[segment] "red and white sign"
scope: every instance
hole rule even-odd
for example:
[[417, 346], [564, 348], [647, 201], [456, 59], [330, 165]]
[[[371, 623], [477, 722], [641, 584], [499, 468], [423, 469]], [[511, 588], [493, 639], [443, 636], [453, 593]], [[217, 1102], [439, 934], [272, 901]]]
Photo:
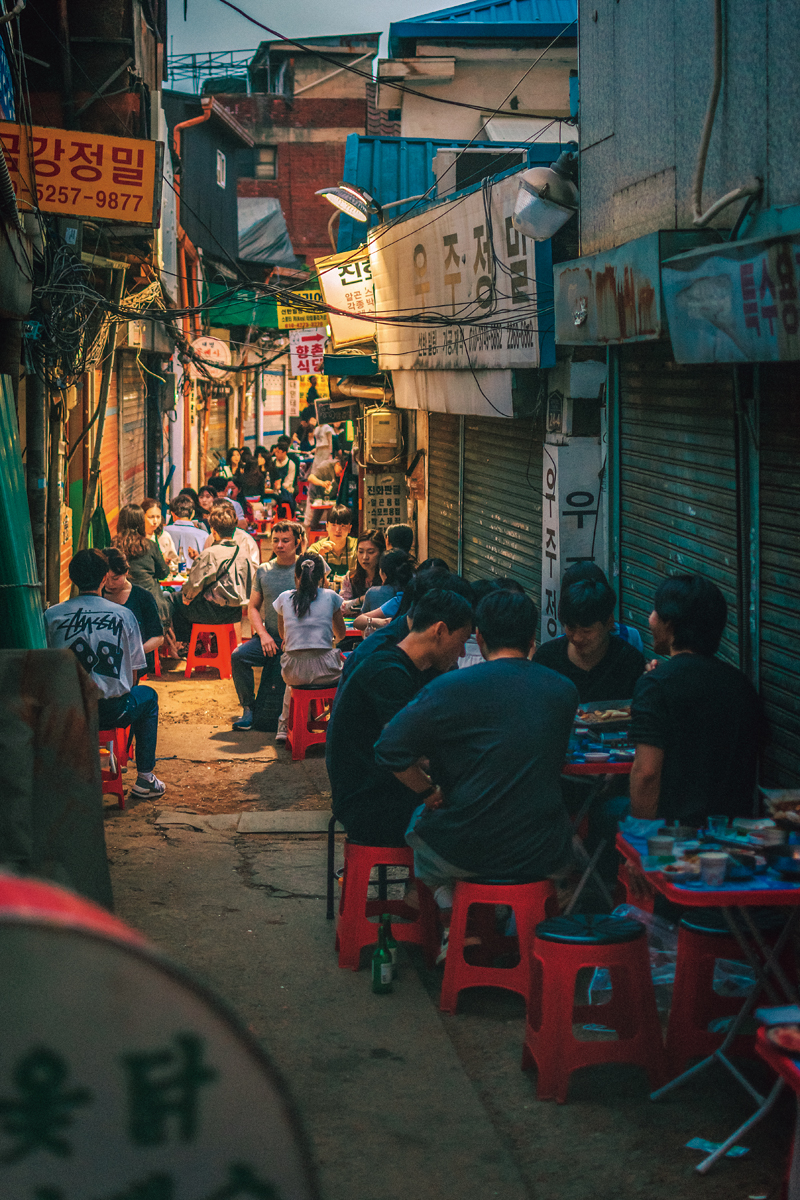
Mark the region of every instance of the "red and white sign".
[[326, 330], [322, 327], [308, 329], [290, 330], [290, 343], [291, 375], [296, 376], [321, 374], [323, 369], [323, 357], [326, 339]]
[[[203, 363], [211, 378], [217, 380], [222, 380], [227, 378], [231, 364], [231, 354], [229, 345], [221, 339], [209, 336], [203, 336], [196, 339], [192, 344], [193, 349]], [[201, 379], [205, 378], [202, 371], [192, 363], [192, 373], [194, 378]]]

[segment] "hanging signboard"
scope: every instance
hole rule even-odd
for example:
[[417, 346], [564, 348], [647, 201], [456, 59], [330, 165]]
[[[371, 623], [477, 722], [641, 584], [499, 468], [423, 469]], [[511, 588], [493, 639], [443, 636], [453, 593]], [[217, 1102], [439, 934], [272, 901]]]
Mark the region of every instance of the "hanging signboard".
[[364, 479], [364, 529], [384, 528], [390, 525], [407, 521], [406, 485], [404, 471], [377, 474], [366, 473]]
[[277, 310], [278, 328], [286, 330], [318, 327], [325, 319], [325, 314], [317, 310], [303, 307], [304, 303], [310, 303], [322, 305], [325, 303], [322, 291], [318, 289], [307, 289], [292, 293], [292, 304], [288, 303], [286, 297], [278, 297]]
[[[217, 380], [227, 379], [231, 362], [231, 354], [229, 344], [219, 338], [208, 336], [203, 336], [194, 340], [192, 347], [196, 354], [202, 359], [206, 371], [211, 378]], [[192, 362], [191, 371], [193, 378], [202, 380], [207, 376]]]
[[795, 234], [774, 239], [736, 242], [707, 247], [668, 260], [662, 264], [662, 285], [675, 361], [682, 363], [797, 361], [800, 357], [800, 235]]
[[295, 376], [318, 374], [322, 373], [324, 349], [326, 340], [325, 328], [317, 327], [312, 329], [290, 331], [290, 348], [291, 374]]
[[[518, 189], [518, 175], [513, 175], [491, 186], [438, 206], [408, 220], [370, 230], [369, 242], [377, 315], [393, 321], [378, 321], [379, 366], [383, 369], [429, 370], [522, 369], [539, 366], [534, 243], [514, 228], [511, 218]], [[402, 323], [407, 313], [449, 320], [449, 325]]]
[[375, 297], [369, 253], [363, 249], [314, 260], [327, 306], [356, 314], [352, 317], [342, 316], [332, 312], [328, 316], [335, 348], [365, 341], [374, 337], [376, 332], [375, 323], [362, 319], [357, 319], [357, 315], [367, 316], [375, 313]]
[[158, 227], [164, 143], [154, 141], [43, 127], [28, 127], [0, 121], [0, 140], [19, 207], [23, 212], [35, 208], [62, 215]]
[[543, 643], [561, 635], [561, 629], [557, 617], [561, 575], [571, 564], [582, 561], [601, 562], [603, 547], [603, 508], [600, 477], [602, 448], [598, 438], [574, 438], [566, 445], [544, 444], [542, 508], [542, 608], [540, 641]]

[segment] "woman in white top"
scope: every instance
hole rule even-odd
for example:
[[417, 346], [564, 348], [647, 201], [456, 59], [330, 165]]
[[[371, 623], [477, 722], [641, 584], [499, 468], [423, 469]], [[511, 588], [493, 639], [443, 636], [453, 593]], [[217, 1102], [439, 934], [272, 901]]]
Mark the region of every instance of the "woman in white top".
[[325, 565], [321, 557], [315, 553], [305, 552], [298, 558], [295, 568], [296, 589], [282, 592], [273, 603], [278, 619], [278, 630], [282, 645], [281, 672], [287, 687], [276, 736], [276, 742], [285, 742], [292, 687], [329, 687], [337, 684], [342, 670], [341, 654], [333, 647], [347, 634], [341, 610], [342, 600], [338, 593], [324, 587]]

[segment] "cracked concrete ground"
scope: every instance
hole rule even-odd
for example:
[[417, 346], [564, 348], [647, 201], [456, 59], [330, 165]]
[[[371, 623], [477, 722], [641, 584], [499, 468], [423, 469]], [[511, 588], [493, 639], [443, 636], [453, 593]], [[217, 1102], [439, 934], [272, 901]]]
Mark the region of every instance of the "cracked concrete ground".
[[[743, 1139], [748, 1155], [723, 1162], [704, 1178], [691, 1170], [701, 1155], [683, 1148], [690, 1136], [721, 1140], [753, 1110], [743, 1090], [713, 1072], [656, 1105], [649, 1102], [646, 1078], [634, 1067], [599, 1067], [577, 1073], [566, 1106], [536, 1101], [535, 1074], [518, 1069], [525, 1018], [521, 999], [488, 989], [466, 993], [454, 1018], [437, 1011], [441, 968], [428, 972], [414, 950], [401, 949], [401, 977], [392, 996], [372, 996], [368, 972], [339, 971], [324, 906], [325, 836], [243, 835], [230, 831], [158, 830], [151, 804], [133, 804], [123, 813], [109, 808], [106, 825], [118, 913], [188, 969], [205, 979], [238, 1013], [287, 1076], [314, 1149], [325, 1200], [479, 1200], [497, 1195], [512, 1200], [674, 1200], [696, 1196], [706, 1200], [777, 1199], [792, 1113], [788, 1103]], [[296, 765], [283, 750], [269, 763], [165, 761], [158, 766], [169, 787], [165, 805], [212, 812], [327, 807], [330, 799], [320, 750]], [[207, 725], [211, 701], [216, 699], [219, 724], [237, 712], [230, 683], [169, 680], [163, 708], [166, 726], [177, 706], [185, 724]], [[754, 1076], [764, 1086], [767, 1076], [753, 1063]]]

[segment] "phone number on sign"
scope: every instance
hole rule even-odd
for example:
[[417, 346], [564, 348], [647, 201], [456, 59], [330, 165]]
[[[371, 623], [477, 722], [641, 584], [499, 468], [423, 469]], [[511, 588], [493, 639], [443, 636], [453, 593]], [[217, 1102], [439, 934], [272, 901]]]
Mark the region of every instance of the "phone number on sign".
[[[114, 191], [107, 192], [100, 190], [93, 194], [83, 193], [80, 188], [50, 185], [37, 186], [37, 200], [41, 203], [58, 203], [64, 205], [70, 204], [75, 205], [81, 197], [84, 201], [93, 202], [100, 208], [107, 207], [112, 210], [120, 209], [122, 212], [128, 209], [129, 202], [133, 201], [130, 211], [137, 212], [144, 196], [130, 193], [125, 193]], [[17, 185], [14, 179], [14, 190], [17, 195]]]

